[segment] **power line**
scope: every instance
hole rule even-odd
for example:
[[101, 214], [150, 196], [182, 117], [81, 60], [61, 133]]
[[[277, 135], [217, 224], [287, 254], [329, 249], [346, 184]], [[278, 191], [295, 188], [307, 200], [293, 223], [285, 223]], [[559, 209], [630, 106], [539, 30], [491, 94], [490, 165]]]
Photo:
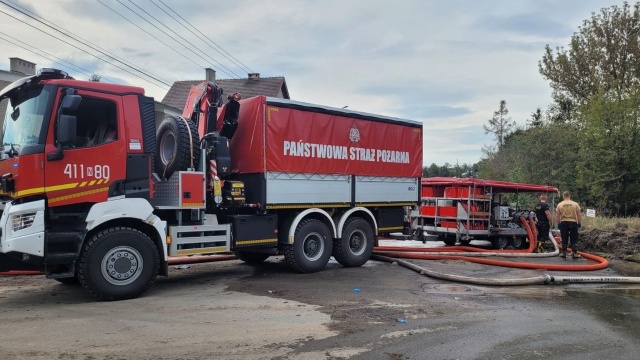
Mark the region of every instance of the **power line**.
[[[161, 7], [154, 2], [154, 0], [148, 0], [153, 4], [161, 10], [166, 14], [172, 18], [179, 24], [183, 27], [201, 40], [205, 43], [208, 43], [203, 37], [204, 37], [209, 40], [209, 47], [242, 69], [249, 72], [249, 73], [253, 73], [253, 71], [241, 62], [226, 51], [219, 45], [205, 35], [176, 12], [161, 0], [157, 0], [161, 3], [169, 10], [177, 16], [182, 20], [182, 22], [177, 20], [174, 16], [170, 14]], [[183, 22], [187, 24], [192, 28], [199, 32], [203, 36], [202, 37], [184, 25]], [[220, 49], [220, 50], [217, 49], [210, 44], [212, 43]]]
[[[37, 55], [62, 66], [73, 71], [79, 72], [86, 76], [91, 77], [93, 73], [91, 71], [76, 65], [38, 48], [38, 52], [30, 49], [25, 46], [37, 49], [37, 48], [24, 42], [17, 39], [1, 31], [0, 34], [6, 38], [0, 37], [3, 40], [18, 47]], [[105, 77], [101, 78], [108, 82], [115, 83], [115, 82]], [[17, 43], [7, 39], [8, 38], [21, 42]], [[59, 61], [53, 60], [58, 59]], [[47, 55], [43, 55], [43, 53]]]
[[[158, 85], [128, 70], [91, 53], [81, 48], [49, 33], [32, 25], [27, 23], [4, 11], [0, 10], [0, 12], [18, 21], [58, 40], [83, 52], [92, 56], [117, 68], [156, 86], [162, 87], [168, 89], [171, 85], [153, 77], [149, 76], [151, 78], [162, 84], [166, 85], [164, 86]], [[0, 0], [0, 4], [1, 3], [15, 10], [28, 17], [33, 19], [42, 24], [56, 31], [61, 33], [66, 36], [68, 36], [61, 31], [52, 27], [37, 19], [15, 8], [1, 0]], [[111, 58], [117, 61], [118, 60], [98, 50], [96, 51], [100, 52], [106, 56]], [[123, 63], [127, 67], [131, 68], [135, 71], [139, 71], [127, 64]], [[85, 46], [92, 47], [85, 44]], [[92, 49], [97, 50], [95, 48]]]
[[194, 61], [190, 58], [180, 52], [170, 45], [164, 42], [129, 19], [120, 13], [104, 3], [100, 0], [97, 0], [98, 2], [127, 21], [141, 30], [161, 43], [180, 55], [194, 64], [199, 68], [203, 68], [206, 66], [202, 66]]
[[[174, 34], [179, 37], [194, 48], [199, 48], [193, 44], [183, 37], [165, 25], [160, 21], [145, 10], [130, 0], [129, 2], [150, 17]], [[232, 77], [240, 78], [241, 77], [234, 73], [216, 60], [211, 57], [207, 55], [208, 58], [218, 64], [222, 68], [223, 68], [229, 71], [221, 70], [221, 71], [228, 75]], [[178, 41], [167, 33], [160, 29], [156, 27], [158, 29], [162, 31], [166, 35], [170, 37], [175, 41], [179, 43], [197, 56], [206, 61], [206, 59]], [[146, 21], [150, 23], [150, 22], [140, 15], [135, 13]], [[115, 0], [120, 3], [124, 6], [120, 0]]]
[[[160, 83], [170, 86], [170, 84], [142, 70], [137, 66], [128, 64], [125, 60], [119, 58], [115, 55], [108, 53], [108, 51], [88, 43], [89, 41], [82, 38], [65, 29], [22, 7], [8, 0], [7, 0], [15, 6], [8, 5], [4, 0], [0, 0], [3, 4], [10, 7], [15, 10], [60, 33], [65, 36], [70, 38], [116, 61]], [[17, 10], [14, 6], [21, 8]], [[46, 21], [48, 24], [44, 23], [42, 20]], [[43, 20], [36, 19], [37, 17]]]
[[[5, 0], [24, 11], [46, 22], [52, 26], [56, 27], [58, 29], [53, 29], [73, 39], [74, 40], [92, 48], [91, 46], [84, 43], [87, 42], [99, 49], [107, 53], [111, 56], [115, 58], [122, 63], [127, 65], [127, 61], [130, 67], [147, 76], [151, 78], [157, 79], [157, 77], [146, 72], [140, 69], [142, 68], [134, 64], [133, 63], [121, 58], [105, 49], [100, 47], [88, 40], [83, 38], [76, 34], [40, 16], [21, 6], [10, 0]], [[169, 85], [166, 81], [162, 79], [158, 79], [163, 83]], [[85, 42], [78, 40], [79, 38]]]
[[[123, 3], [119, 0], [115, 0], [130, 11], [155, 28], [189, 51], [195, 55], [199, 57], [206, 62], [209, 61], [203, 57], [195, 52], [190, 48], [186, 46], [164, 31], [156, 26], [156, 25], [152, 23], [143, 16], [138, 13]], [[223, 72], [232, 77], [234, 77], [233, 76], [226, 72], [222, 70], [222, 72]]]

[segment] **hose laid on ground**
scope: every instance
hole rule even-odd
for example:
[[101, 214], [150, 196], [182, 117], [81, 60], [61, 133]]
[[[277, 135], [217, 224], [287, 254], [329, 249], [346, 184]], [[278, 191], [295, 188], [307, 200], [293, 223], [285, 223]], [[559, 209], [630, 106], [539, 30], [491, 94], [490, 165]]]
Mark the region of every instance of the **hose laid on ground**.
[[442, 280], [478, 285], [501, 286], [545, 285], [556, 283], [560, 284], [577, 283], [627, 283], [640, 284], [640, 277], [596, 277], [562, 276], [554, 276], [546, 274], [532, 277], [515, 279], [487, 278], [472, 277], [438, 272], [424, 268], [410, 262], [395, 258], [374, 254], [371, 258], [375, 260], [392, 263], [394, 262], [417, 272], [422, 275]]
[[40, 271], [26, 270], [11, 270], [13, 271], [1, 272], [0, 271], [0, 276], [25, 276], [36, 275], [40, 275], [44, 274], [44, 273]]
[[[469, 257], [504, 257], [533, 258], [556, 257], [559, 253], [559, 249], [551, 231], [550, 230], [548, 237], [554, 247], [554, 252], [538, 253], [534, 253], [528, 252], [529, 250], [490, 250], [467, 246], [445, 246], [434, 248], [399, 247], [392, 246], [376, 247], [374, 251], [395, 252], [419, 252], [428, 253], [432, 255], [464, 256]], [[530, 249], [533, 247], [530, 244]]]
[[[176, 265], [180, 265], [201, 263], [223, 261], [233, 260], [238, 259], [233, 255], [208, 255], [206, 256], [197, 256], [191, 257], [187, 256], [173, 257], [169, 257], [168, 262], [168, 266]], [[22, 271], [14, 271], [0, 272], [0, 276], [22, 276], [41, 275], [45, 272], [28, 270], [24, 270]]]
[[[595, 264], [575, 265], [530, 263], [502, 260], [479, 258], [475, 251], [483, 252], [488, 250], [465, 248], [466, 252], [448, 251], [442, 252], [438, 252], [439, 248], [392, 247], [377, 247], [373, 249], [375, 254], [389, 257], [410, 259], [427, 260], [460, 260], [488, 265], [526, 269], [534, 269], [560, 271], [591, 271], [603, 269], [608, 266], [608, 261], [600, 256], [579, 252], [584, 258], [595, 261]], [[503, 250], [498, 252], [492, 251], [490, 256], [519, 257], [541, 257], [536, 254], [530, 253], [524, 254], [519, 250]], [[549, 236], [555, 248], [553, 257], [558, 254], [557, 238], [556, 240], [550, 231]], [[535, 248], [530, 246], [531, 249]]]
[[175, 265], [192, 264], [222, 261], [226, 261], [233, 260], [237, 259], [235, 255], [207, 255], [205, 256], [198, 256], [188, 257], [190, 256], [170, 257], [168, 260], [168, 266]]
[[382, 261], [391, 263], [395, 262], [402, 266], [406, 267], [417, 272], [422, 275], [443, 280], [480, 285], [501, 285], [505, 286], [524, 285], [532, 285], [547, 284], [551, 282], [551, 277], [547, 275], [543, 275], [526, 278], [514, 279], [506, 279], [486, 278], [472, 277], [438, 272], [424, 268], [410, 262], [395, 258], [375, 254], [370, 257], [374, 260]]

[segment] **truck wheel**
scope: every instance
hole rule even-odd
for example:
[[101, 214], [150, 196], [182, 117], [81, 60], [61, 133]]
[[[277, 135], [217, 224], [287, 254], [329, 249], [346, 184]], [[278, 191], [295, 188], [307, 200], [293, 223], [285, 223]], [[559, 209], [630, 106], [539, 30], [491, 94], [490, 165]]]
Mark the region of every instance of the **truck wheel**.
[[471, 240], [460, 240], [461, 245], [466, 246], [468, 246], [470, 244]]
[[234, 254], [236, 257], [246, 263], [251, 264], [258, 264], [264, 262], [268, 257], [269, 259], [270, 255], [265, 253], [261, 253], [241, 251], [235, 251]]
[[321, 221], [314, 219], [307, 219], [300, 222], [296, 229], [294, 239], [294, 243], [290, 245], [283, 245], [282, 248], [286, 263], [294, 270], [301, 273], [312, 273], [322, 270], [326, 265], [331, 257], [332, 241], [331, 233], [328, 227]]
[[444, 242], [446, 246], [454, 246], [456, 243], [456, 238], [452, 236], [444, 235], [438, 235], [437, 239]]
[[168, 179], [174, 172], [187, 170], [191, 165], [191, 148], [193, 145], [193, 163], [194, 167], [198, 168], [200, 157], [200, 152], [199, 148], [200, 142], [197, 127], [191, 120], [186, 120], [177, 116], [170, 116], [163, 121], [158, 128], [156, 136], [157, 138], [157, 147], [154, 159], [155, 163], [155, 170], [162, 179]]
[[333, 243], [333, 256], [340, 264], [346, 267], [355, 267], [360, 266], [368, 261], [373, 250], [374, 240], [374, 233], [370, 224], [366, 220], [357, 217], [348, 219], [345, 225], [341, 239], [336, 239]]
[[96, 234], [84, 245], [80, 256], [77, 274], [79, 280], [83, 287], [98, 298], [106, 301], [130, 299], [137, 297], [146, 291], [154, 281], [159, 271], [160, 263], [158, 251], [152, 240], [145, 234], [132, 228], [124, 227], [116, 227], [103, 230]]
[[515, 237], [513, 240], [513, 245], [516, 249], [520, 249], [525, 247], [526, 239], [522, 237]]
[[509, 244], [509, 239], [506, 237], [499, 237], [491, 240], [492, 246], [495, 249], [502, 249], [506, 248]]

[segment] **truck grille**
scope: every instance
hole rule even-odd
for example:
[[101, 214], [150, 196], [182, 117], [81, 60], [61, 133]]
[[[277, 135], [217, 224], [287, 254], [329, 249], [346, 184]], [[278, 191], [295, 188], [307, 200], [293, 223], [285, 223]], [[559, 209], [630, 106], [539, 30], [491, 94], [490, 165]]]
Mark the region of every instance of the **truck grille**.
[[36, 216], [36, 212], [29, 212], [27, 213], [16, 214], [12, 216], [12, 228], [14, 232], [17, 231], [28, 228], [28, 227], [32, 226]]

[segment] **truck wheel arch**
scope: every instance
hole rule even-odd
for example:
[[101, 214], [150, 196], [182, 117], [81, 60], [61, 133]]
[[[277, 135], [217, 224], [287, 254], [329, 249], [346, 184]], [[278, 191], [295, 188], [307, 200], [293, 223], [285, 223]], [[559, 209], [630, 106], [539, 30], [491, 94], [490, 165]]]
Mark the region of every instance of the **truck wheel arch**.
[[377, 222], [374, 215], [369, 209], [362, 207], [355, 207], [350, 209], [341, 215], [337, 227], [337, 233], [336, 238], [341, 238], [342, 234], [345, 224], [350, 217], [356, 213], [360, 213], [358, 215], [364, 219], [370, 222], [374, 231], [374, 236], [377, 237], [378, 235], [378, 229]]
[[325, 211], [321, 209], [317, 208], [311, 208], [303, 211], [295, 216], [288, 230], [288, 234], [287, 241], [288, 244], [293, 244], [293, 240], [295, 235], [295, 231], [300, 222], [304, 219], [308, 217], [314, 217], [328, 225], [328, 226], [334, 239], [337, 235], [336, 226], [333, 220], [329, 214]]
[[[153, 213], [153, 208], [146, 199], [136, 198], [129, 199], [125, 198], [94, 204], [91, 208], [86, 216], [87, 230], [89, 234], [100, 228], [104, 225], [122, 226], [124, 222], [138, 222], [151, 232], [150, 237], [158, 246], [159, 254], [162, 260], [167, 261], [168, 257], [166, 246], [162, 246], [166, 238], [166, 233], [167, 223]], [[149, 231], [142, 231], [146, 233]]]

